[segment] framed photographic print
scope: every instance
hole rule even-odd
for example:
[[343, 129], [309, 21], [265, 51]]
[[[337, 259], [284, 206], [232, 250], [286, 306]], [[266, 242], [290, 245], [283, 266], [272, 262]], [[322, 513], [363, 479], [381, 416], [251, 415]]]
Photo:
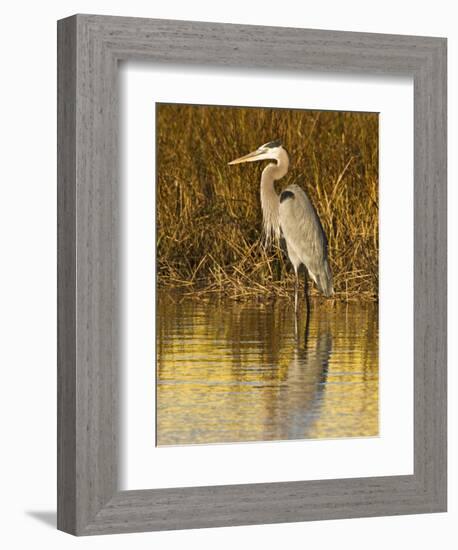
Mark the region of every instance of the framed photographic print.
[[446, 39], [82, 15], [77, 15], [58, 22], [58, 529], [82, 535], [446, 511]]

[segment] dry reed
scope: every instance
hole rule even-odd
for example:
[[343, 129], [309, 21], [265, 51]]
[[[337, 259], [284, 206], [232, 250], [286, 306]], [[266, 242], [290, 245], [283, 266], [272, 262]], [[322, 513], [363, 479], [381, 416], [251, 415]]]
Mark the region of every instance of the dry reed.
[[[278, 248], [264, 249], [261, 242], [261, 215], [259, 193], [260, 174], [265, 162], [228, 167], [229, 161], [256, 148], [264, 142], [281, 138], [290, 155], [290, 170], [287, 176], [277, 183], [277, 191], [295, 181], [306, 191], [316, 208], [328, 238], [330, 264], [333, 272], [336, 300], [378, 300], [378, 114], [364, 113], [158, 104], [157, 109], [157, 284], [161, 287], [180, 287], [192, 293], [216, 292], [240, 299], [252, 296], [290, 296], [294, 278], [287, 256]], [[319, 295], [314, 287], [311, 293]]]

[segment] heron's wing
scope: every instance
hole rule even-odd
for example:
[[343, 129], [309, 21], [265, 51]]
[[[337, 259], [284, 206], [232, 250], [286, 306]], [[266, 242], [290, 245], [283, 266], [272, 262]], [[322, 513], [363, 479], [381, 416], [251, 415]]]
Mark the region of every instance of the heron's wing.
[[309, 273], [322, 292], [328, 295], [332, 294], [332, 276], [327, 259], [327, 240], [322, 225], [312, 204], [304, 191], [298, 185], [294, 184], [288, 186], [280, 195], [279, 217], [281, 229], [289, 250], [305, 265]]

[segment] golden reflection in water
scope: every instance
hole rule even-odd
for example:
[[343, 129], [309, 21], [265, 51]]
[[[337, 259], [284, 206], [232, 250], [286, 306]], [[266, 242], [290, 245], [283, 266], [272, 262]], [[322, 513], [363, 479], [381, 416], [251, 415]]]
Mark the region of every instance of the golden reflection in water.
[[375, 304], [314, 304], [308, 331], [302, 314], [296, 338], [294, 327], [294, 312], [290, 302], [279, 300], [266, 304], [255, 301], [247, 303], [186, 297], [175, 292], [158, 291], [157, 336], [157, 445], [173, 445], [320, 438], [378, 436], [378, 310]]

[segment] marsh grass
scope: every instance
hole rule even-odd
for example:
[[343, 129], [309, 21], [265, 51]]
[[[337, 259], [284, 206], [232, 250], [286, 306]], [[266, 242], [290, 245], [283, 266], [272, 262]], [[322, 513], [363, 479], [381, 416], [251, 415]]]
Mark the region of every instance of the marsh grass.
[[[250, 297], [290, 296], [295, 279], [284, 251], [275, 247], [265, 249], [262, 244], [259, 181], [265, 162], [228, 166], [229, 161], [255, 149], [264, 142], [281, 138], [290, 156], [290, 169], [288, 175], [276, 184], [278, 191], [295, 181], [305, 190], [317, 210], [328, 238], [329, 256], [334, 278], [335, 298], [345, 300], [378, 300], [378, 114], [362, 113], [198, 106], [171, 104], [157, 104], [157, 209], [156, 216], [157, 238], [157, 284], [161, 287], [179, 287], [190, 293], [220, 293], [238, 299]], [[319, 295], [314, 286], [311, 293]]]

